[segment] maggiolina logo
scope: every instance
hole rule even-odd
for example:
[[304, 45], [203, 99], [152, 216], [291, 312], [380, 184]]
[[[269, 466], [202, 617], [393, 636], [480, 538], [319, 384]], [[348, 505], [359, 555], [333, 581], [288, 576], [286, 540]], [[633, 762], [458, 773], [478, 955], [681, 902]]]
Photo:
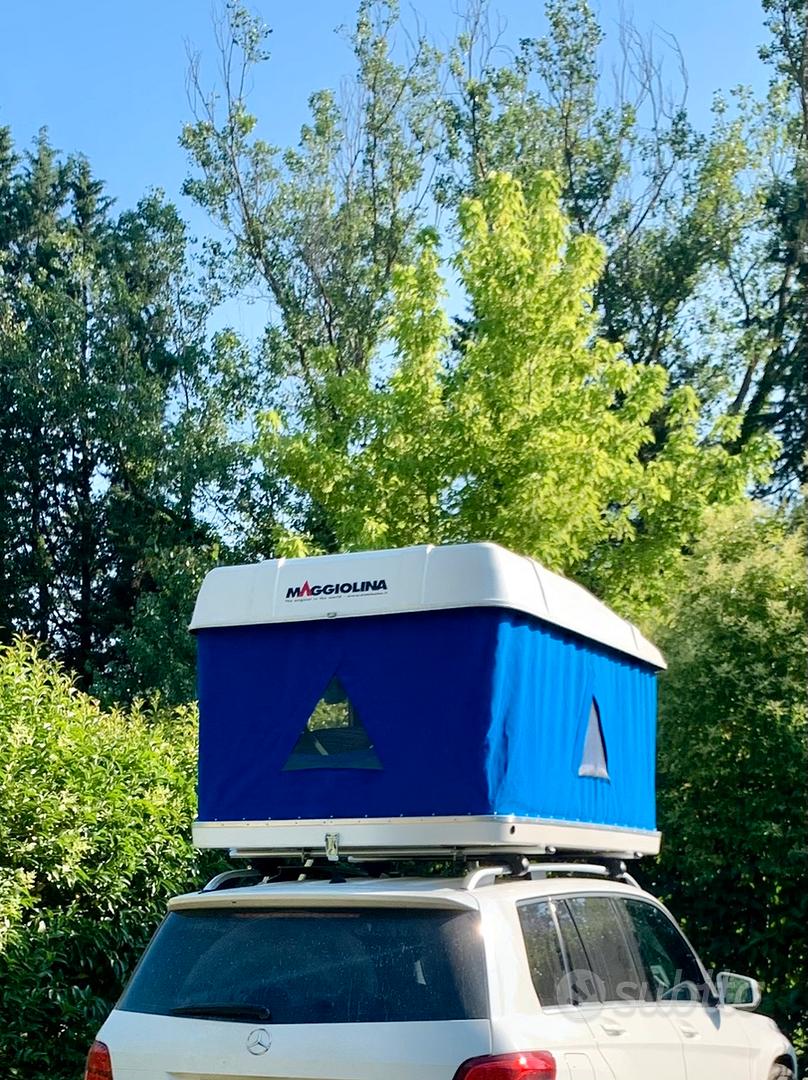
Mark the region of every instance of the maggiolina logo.
[[300, 586], [292, 586], [287, 588], [286, 601], [313, 599], [319, 597], [375, 594], [387, 592], [386, 579], [360, 581], [331, 583], [323, 585], [311, 585], [307, 580]]

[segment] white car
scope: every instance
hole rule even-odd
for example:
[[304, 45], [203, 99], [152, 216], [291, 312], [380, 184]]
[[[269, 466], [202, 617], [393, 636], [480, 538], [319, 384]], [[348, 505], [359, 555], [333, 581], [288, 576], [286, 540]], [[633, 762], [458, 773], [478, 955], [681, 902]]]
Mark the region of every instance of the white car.
[[243, 1080], [260, 1077], [299, 1080], [745, 1080], [786, 1080], [797, 1075], [793, 1048], [771, 1020], [751, 1013], [760, 1000], [755, 981], [722, 972], [714, 984], [665, 908], [626, 876], [599, 866], [536, 864], [518, 880], [484, 867], [458, 879], [333, 879], [238, 885], [226, 874], [198, 893], [178, 896], [89, 1053], [86, 1080]]

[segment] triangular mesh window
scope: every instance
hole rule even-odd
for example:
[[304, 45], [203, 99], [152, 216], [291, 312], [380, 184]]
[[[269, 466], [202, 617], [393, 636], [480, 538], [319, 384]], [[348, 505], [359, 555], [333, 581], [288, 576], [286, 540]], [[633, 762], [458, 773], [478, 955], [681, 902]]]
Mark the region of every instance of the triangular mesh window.
[[382, 769], [381, 765], [367, 732], [338, 677], [333, 676], [308, 720], [284, 767], [284, 771], [319, 769]]
[[593, 697], [590, 709], [583, 749], [582, 760], [578, 772], [579, 776], [609, 779], [606, 749], [598, 703]]

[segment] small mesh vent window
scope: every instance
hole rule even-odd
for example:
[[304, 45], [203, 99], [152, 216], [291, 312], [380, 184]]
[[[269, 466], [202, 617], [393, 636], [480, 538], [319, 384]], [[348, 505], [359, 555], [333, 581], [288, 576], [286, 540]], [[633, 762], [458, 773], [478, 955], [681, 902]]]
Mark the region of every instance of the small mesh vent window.
[[315, 707], [284, 766], [284, 771], [320, 769], [382, 769], [381, 764], [368, 734], [338, 677], [333, 676]]

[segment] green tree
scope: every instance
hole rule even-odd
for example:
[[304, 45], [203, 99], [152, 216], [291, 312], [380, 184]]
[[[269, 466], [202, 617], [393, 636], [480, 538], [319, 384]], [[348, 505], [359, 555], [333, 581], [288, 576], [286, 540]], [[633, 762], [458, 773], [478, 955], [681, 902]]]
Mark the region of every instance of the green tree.
[[[636, 610], [664, 589], [707, 505], [740, 497], [752, 469], [766, 462], [767, 444], [752, 443], [745, 454], [732, 456], [721, 445], [724, 421], [704, 437], [696, 397], [685, 387], [666, 396], [667, 373], [657, 365], [631, 365], [616, 345], [599, 336], [593, 294], [603, 263], [602, 247], [591, 237], [574, 233], [560, 206], [558, 185], [551, 174], [541, 174], [527, 192], [513, 177], [496, 173], [481, 186], [481, 196], [461, 202], [457, 253], [451, 265], [462, 283], [473, 318], [461, 342], [453, 347], [443, 307], [440, 265], [434, 234], [424, 234], [418, 261], [395, 272], [388, 356], [374, 370], [333, 377], [326, 385], [339, 421], [312, 407], [301, 415], [269, 414], [261, 447], [268, 468], [285, 476], [315, 507], [342, 549], [488, 539], [534, 555], [549, 567], [584, 578], [622, 610]], [[642, 449], [653, 440], [652, 419], [667, 400], [669, 434], [659, 453], [646, 461]], [[299, 551], [317, 540], [292, 532], [278, 538], [278, 550]]]
[[101, 710], [98, 703], [79, 690], [60, 666], [44, 659], [32, 644], [22, 641], [0, 648], [0, 955], [0, 1005], [4, 1018], [0, 1039], [4, 1077], [31, 1080], [76, 1080], [89, 1044], [162, 915], [168, 896], [195, 886], [208, 868], [206, 858], [190, 846], [190, 828], [195, 809], [196, 715], [190, 706], [161, 713], [138, 706], [127, 712]]
[[748, 972], [764, 982], [764, 1006], [805, 1053], [808, 1049], [808, 999], [804, 977], [808, 964], [808, 725], [806, 709], [806, 593], [804, 532], [764, 506], [748, 503], [714, 514], [687, 564], [684, 581], [662, 612], [656, 635], [670, 666], [660, 683], [659, 802], [663, 847], [655, 875], [655, 887], [668, 899], [710, 966]]
[[[647, 37], [627, 22], [620, 29], [621, 73], [614, 91], [602, 76], [598, 53], [605, 37], [587, 0], [547, 0], [547, 35], [523, 37], [507, 50], [488, 2], [471, 0], [459, 38], [440, 53], [421, 32], [407, 35], [396, 4], [361, 2], [352, 40], [356, 64], [355, 92], [342, 99], [328, 90], [312, 96], [312, 121], [304, 126], [298, 146], [283, 152], [263, 139], [244, 94], [255, 68], [266, 60], [267, 28], [237, 4], [220, 27], [223, 83], [217, 94], [198, 94], [198, 117], [182, 136], [196, 169], [186, 188], [229, 234], [232, 245], [221, 253], [235, 286], [262, 287], [273, 304], [260, 362], [269, 375], [265, 404], [310, 414], [313, 407], [340, 422], [334, 376], [365, 369], [384, 341], [395, 264], [407, 261], [428, 208], [442, 225], [454, 218], [461, 197], [477, 194], [491, 171], [508, 172], [529, 186], [540, 171], [553, 170], [562, 180], [562, 201], [575, 231], [596, 236], [605, 248], [604, 268], [593, 290], [606, 338], [621, 345], [631, 363], [662, 365], [670, 375], [669, 388], [691, 385], [708, 413], [731, 412], [741, 420], [726, 446], [735, 452], [763, 431], [774, 431], [785, 444], [776, 487], [793, 482], [798, 466], [802, 400], [800, 326], [802, 244], [797, 242], [804, 184], [774, 185], [769, 166], [773, 145], [789, 159], [802, 155], [799, 125], [787, 120], [779, 89], [768, 106], [739, 94], [734, 112], [720, 105], [711, 132], [698, 132], [687, 117], [684, 61], [675, 48], [667, 50], [679, 77], [671, 80], [660, 53], [660, 36]], [[789, 50], [792, 88], [798, 86], [799, 0], [767, 0], [775, 51]], [[667, 400], [653, 419], [654, 438], [642, 452], [651, 456], [668, 436]], [[310, 505], [308, 528], [323, 546], [333, 547], [335, 541]], [[777, 274], [788, 301], [788, 318], [778, 315]], [[739, 284], [758, 298], [747, 312], [738, 293]], [[266, 552], [272, 545], [256, 514], [255, 531]], [[774, 10], [790, 11], [785, 38]], [[442, 245], [451, 249], [451, 233], [442, 228]]]
[[[356, 79], [341, 100], [329, 89], [311, 94], [311, 120], [302, 127], [298, 146], [282, 150], [262, 137], [258, 118], [249, 111], [245, 94], [257, 66], [267, 60], [268, 27], [239, 4], [229, 5], [217, 25], [222, 83], [213, 93], [204, 91], [199, 57], [191, 65], [196, 119], [185, 127], [181, 140], [197, 170], [184, 187], [211, 215], [224, 239], [215, 245], [212, 262], [236, 290], [246, 288], [266, 298], [271, 314], [257, 359], [264, 406], [281, 401], [302, 411], [314, 407], [333, 417], [336, 408], [325, 387], [330, 378], [367, 370], [387, 316], [393, 267], [409, 254], [429, 190], [427, 167], [438, 136], [434, 104], [438, 56], [425, 38], [419, 35], [405, 61], [394, 58], [399, 27], [397, 5], [361, 1], [350, 42], [356, 65]], [[295, 497], [274, 473], [263, 471], [251, 477], [252, 485], [241, 503], [249, 516], [248, 546], [266, 555], [271, 550], [273, 507]], [[326, 544], [334, 545], [324, 522], [308, 521]]]
[[[186, 231], [174, 208], [154, 194], [115, 218], [102, 187], [81, 157], [59, 161], [43, 134], [30, 155], [16, 159], [7, 131], [0, 131], [0, 408], [0, 448], [4, 463], [0, 490], [0, 540], [4, 555], [0, 578], [0, 632], [6, 640], [21, 630], [51, 644], [86, 684], [126, 696], [174, 680], [171, 656], [159, 649], [163, 670], [139, 671], [122, 646], [140, 600], [158, 587], [157, 570], [171, 554], [182, 564], [216, 556], [216, 521], [205, 507], [240, 464], [227, 427], [237, 413], [240, 376], [233, 360], [232, 338], [222, 334], [208, 344], [205, 323], [210, 307], [197, 296], [189, 267]], [[170, 622], [156, 629], [152, 647], [158, 647], [161, 630], [172, 637]], [[183, 694], [193, 693], [188, 677]]]
[[272, 378], [294, 380], [305, 399], [319, 403], [325, 376], [367, 369], [383, 324], [393, 266], [406, 256], [428, 187], [423, 173], [438, 136], [432, 103], [437, 77], [437, 55], [422, 36], [405, 63], [394, 59], [398, 6], [361, 1], [350, 42], [356, 65], [355, 84], [342, 101], [327, 89], [311, 94], [311, 119], [302, 129], [298, 146], [281, 151], [261, 137], [258, 118], [248, 111], [245, 91], [255, 67], [267, 59], [268, 28], [239, 5], [231, 5], [217, 26], [223, 83], [216, 93], [204, 93], [198, 57], [191, 66], [196, 118], [183, 129], [182, 142], [199, 171], [186, 182], [186, 191], [209, 211], [228, 239], [227, 255], [236, 284], [262, 289], [279, 321], [280, 333], [269, 329], [263, 355]]
[[[491, 170], [504, 170], [528, 182], [537, 170], [552, 169], [562, 180], [562, 200], [575, 230], [597, 236], [605, 248], [604, 271], [595, 289], [607, 337], [620, 342], [633, 363], [661, 363], [676, 377], [690, 349], [682, 313], [700, 283], [718, 261], [733, 225], [734, 180], [746, 156], [737, 127], [704, 135], [694, 129], [687, 116], [684, 59], [674, 45], [660, 48], [660, 40], [625, 21], [620, 25], [617, 51], [623, 66], [612, 90], [601, 73], [600, 52], [606, 37], [588, 0], [548, 0], [544, 7], [549, 29], [544, 37], [523, 37], [512, 59], [503, 54], [487, 2], [470, 3], [466, 26], [448, 55], [454, 93], [447, 99], [444, 185], [452, 196], [473, 193]], [[664, 62], [676, 64], [674, 79], [668, 80]]]
[[[563, 180], [563, 202], [576, 230], [597, 236], [606, 249], [605, 268], [594, 293], [608, 339], [621, 342], [632, 363], [661, 363], [671, 375], [671, 385], [691, 384], [705, 406], [743, 417], [733, 449], [761, 431], [776, 432], [783, 449], [771, 488], [777, 492], [804, 479], [803, 459], [806, 425], [805, 327], [808, 322], [806, 174], [806, 7], [800, 0], [763, 0], [771, 40], [760, 51], [777, 68], [768, 99], [758, 102], [743, 87], [716, 103], [713, 128], [699, 133], [687, 117], [685, 59], [659, 35], [646, 36], [625, 20], [618, 31], [622, 66], [613, 88], [606, 84], [598, 58], [605, 34], [587, 0], [547, 0], [548, 35], [523, 38], [512, 59], [504, 60], [486, 3], [471, 3], [465, 29], [449, 54], [455, 92], [448, 98], [443, 183], [450, 200], [475, 188], [491, 169], [504, 169], [526, 179], [542, 168], [553, 168]], [[654, 422], [657, 443], [667, 436], [664, 409]], [[679, 69], [671, 81], [665, 73], [672, 60]]]
[[759, 144], [765, 149], [757, 185], [752, 185], [747, 228], [728, 263], [729, 293], [734, 324], [726, 336], [740, 361], [733, 410], [743, 416], [740, 441], [756, 430], [775, 431], [783, 450], [773, 486], [778, 493], [808, 482], [806, 447], [808, 440], [808, 7], [799, 0], [762, 0], [771, 39], [759, 52], [774, 69], [768, 99], [758, 114]]

